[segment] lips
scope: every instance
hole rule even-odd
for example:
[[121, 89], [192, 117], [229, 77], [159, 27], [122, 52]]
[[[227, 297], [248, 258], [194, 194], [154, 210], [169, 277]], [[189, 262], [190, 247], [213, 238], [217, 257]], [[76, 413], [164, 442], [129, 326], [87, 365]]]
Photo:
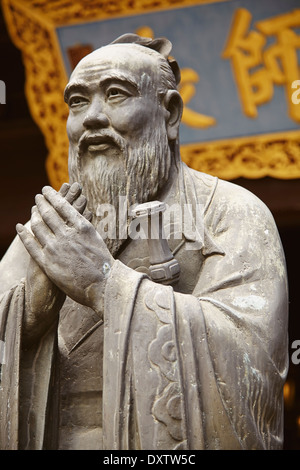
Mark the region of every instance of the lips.
[[106, 136], [94, 135], [96, 136], [90, 136], [85, 139], [84, 144], [88, 151], [93, 152], [106, 150], [112, 146], [115, 146], [115, 142], [110, 138]]
[[80, 140], [79, 144], [79, 148], [80, 152], [83, 152], [87, 150], [92, 153], [95, 152], [100, 153], [98, 152], [103, 152], [111, 148], [112, 147], [118, 147], [117, 143], [114, 138], [108, 135], [98, 134], [94, 134], [92, 135], [86, 135]]
[[104, 151], [111, 147], [111, 144], [106, 142], [107, 143], [99, 143], [89, 144], [87, 147], [88, 151], [93, 152]]

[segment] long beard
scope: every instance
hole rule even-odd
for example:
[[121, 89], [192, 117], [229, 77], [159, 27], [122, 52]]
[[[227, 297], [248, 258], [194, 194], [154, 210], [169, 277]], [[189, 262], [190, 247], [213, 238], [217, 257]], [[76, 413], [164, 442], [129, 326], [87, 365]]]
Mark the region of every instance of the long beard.
[[[126, 239], [127, 230], [131, 220], [130, 208], [136, 204], [140, 204], [156, 198], [159, 192], [167, 182], [170, 171], [172, 157], [166, 133], [155, 126], [155, 130], [143, 135], [143, 140], [133, 148], [128, 145], [124, 145], [119, 150], [117, 158], [101, 157], [91, 158], [86, 154], [82, 157], [77, 149], [73, 152], [70, 146], [69, 161], [69, 170], [70, 182], [78, 181], [83, 189], [83, 193], [87, 198], [87, 207], [93, 213], [92, 222], [103, 238], [113, 257], [119, 252]], [[104, 216], [108, 225], [113, 226], [115, 230], [107, 232], [107, 236], [103, 236], [103, 230], [98, 230], [103, 221]], [[103, 213], [104, 205], [114, 206], [114, 211], [109, 213]]]

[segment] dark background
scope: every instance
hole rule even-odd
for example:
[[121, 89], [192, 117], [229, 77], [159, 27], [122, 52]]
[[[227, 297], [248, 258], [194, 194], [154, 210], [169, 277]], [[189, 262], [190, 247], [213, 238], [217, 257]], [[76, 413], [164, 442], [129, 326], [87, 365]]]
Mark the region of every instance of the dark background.
[[[29, 112], [24, 91], [25, 74], [20, 51], [11, 43], [0, 8], [0, 79], [6, 83], [6, 105], [0, 104], [0, 156], [1, 160], [0, 185], [0, 259], [15, 236], [15, 225], [19, 222], [24, 223], [29, 220], [31, 207], [34, 203], [34, 197], [45, 184], [49, 184], [45, 168], [45, 161], [47, 154], [43, 136], [39, 129], [33, 121]], [[300, 284], [298, 274], [300, 263], [299, 247], [300, 235], [300, 180], [278, 180], [269, 178], [255, 180], [239, 179], [235, 182], [245, 187], [254, 193], [268, 205], [273, 214], [280, 233], [286, 256], [289, 281], [290, 297], [290, 322], [289, 326], [290, 344], [295, 340], [300, 340]], [[300, 449], [300, 365], [295, 365], [290, 362], [288, 381], [290, 393], [285, 408], [285, 449]], [[290, 346], [290, 357], [293, 351]]]

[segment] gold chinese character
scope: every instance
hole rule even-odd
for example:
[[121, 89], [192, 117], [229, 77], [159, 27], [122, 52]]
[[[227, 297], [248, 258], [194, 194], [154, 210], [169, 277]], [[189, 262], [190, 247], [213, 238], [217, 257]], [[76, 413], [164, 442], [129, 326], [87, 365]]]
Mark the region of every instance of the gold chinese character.
[[[196, 91], [194, 84], [199, 81], [199, 76], [193, 69], [189, 68], [183, 68], [181, 71], [181, 80], [179, 88], [180, 93], [184, 104], [188, 103], [194, 95]], [[204, 128], [212, 126], [216, 124], [216, 120], [212, 117], [201, 114], [192, 110], [185, 106], [184, 106], [182, 118], [182, 122], [189, 126], [199, 128]]]
[[[300, 122], [300, 109], [295, 107], [291, 98], [293, 92], [292, 87], [293, 81], [299, 77], [299, 72], [296, 48], [300, 48], [300, 39], [291, 28], [300, 26], [300, 9], [256, 23], [257, 31], [249, 30], [252, 17], [249, 11], [245, 9], [238, 9], [235, 13], [231, 30], [222, 57], [231, 60], [233, 71], [237, 84], [243, 111], [249, 117], [257, 117], [257, 106], [269, 101], [273, 98], [274, 85], [285, 85], [289, 115], [295, 121]], [[267, 40], [267, 36], [276, 35], [277, 42], [263, 50]]]
[[300, 9], [266, 20], [256, 23], [256, 28], [266, 35], [275, 35], [278, 41], [264, 52], [264, 62], [268, 71], [269, 75], [275, 84], [284, 85], [287, 99], [289, 114], [291, 118], [300, 123], [300, 108], [294, 105], [292, 98], [293, 89], [292, 84], [296, 79], [300, 77], [297, 51], [300, 47], [300, 37], [291, 28], [296, 27], [300, 27]]

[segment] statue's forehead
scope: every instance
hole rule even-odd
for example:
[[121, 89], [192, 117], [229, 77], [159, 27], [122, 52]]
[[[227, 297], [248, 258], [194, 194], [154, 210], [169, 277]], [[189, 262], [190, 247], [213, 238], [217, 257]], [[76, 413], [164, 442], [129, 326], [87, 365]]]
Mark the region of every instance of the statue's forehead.
[[73, 72], [71, 78], [77, 77], [82, 78], [85, 76], [91, 76], [101, 74], [110, 70], [116, 73], [119, 71], [123, 74], [126, 73], [130, 76], [136, 76], [138, 80], [142, 73], [146, 73], [154, 78], [157, 74], [158, 66], [156, 54], [151, 53], [145, 48], [141, 46], [133, 44], [117, 44], [115, 45], [109, 45], [96, 50], [81, 60]]

